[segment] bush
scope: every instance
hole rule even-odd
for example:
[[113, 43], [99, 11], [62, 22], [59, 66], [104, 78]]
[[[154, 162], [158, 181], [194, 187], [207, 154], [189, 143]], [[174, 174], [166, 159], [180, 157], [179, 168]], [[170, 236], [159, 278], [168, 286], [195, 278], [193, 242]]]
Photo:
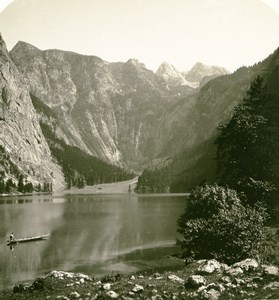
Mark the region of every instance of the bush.
[[248, 206], [246, 207], [242, 205], [236, 191], [215, 185], [213, 186], [206, 185], [201, 187], [197, 187], [189, 197], [188, 204], [183, 215], [178, 219], [178, 232], [182, 235], [182, 239], [177, 241], [183, 251], [184, 256], [190, 258], [199, 259], [203, 258], [205, 259], [214, 258], [220, 261], [230, 264], [249, 257], [253, 257], [260, 258], [262, 251], [262, 247], [265, 236], [264, 223], [267, 216], [263, 208], [259, 207], [252, 208]]
[[279, 229], [275, 227], [268, 227], [267, 229], [266, 227], [267, 233], [267, 238], [263, 245], [263, 255], [262, 253], [263, 261], [264, 263], [271, 264], [279, 265]]

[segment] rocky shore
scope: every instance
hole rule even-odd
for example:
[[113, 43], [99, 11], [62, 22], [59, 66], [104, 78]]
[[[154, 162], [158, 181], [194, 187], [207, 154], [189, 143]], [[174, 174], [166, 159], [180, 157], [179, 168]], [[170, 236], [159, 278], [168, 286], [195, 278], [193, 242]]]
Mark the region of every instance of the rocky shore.
[[182, 270], [174, 271], [166, 271], [162, 273], [125, 275], [117, 274], [108, 275], [99, 280], [91, 276], [79, 273], [74, 273], [59, 271], [53, 271], [43, 277], [37, 278], [32, 284], [24, 283], [15, 286], [12, 291], [4, 291], [0, 292], [0, 299], [51, 299], [59, 299], [63, 300], [80, 299], [86, 300], [101, 299], [149, 299], [153, 300], [170, 299], [207, 299], [211, 300], [234, 299], [279, 299], [279, 274], [277, 266], [261, 264], [254, 259], [247, 259], [229, 266], [221, 263], [215, 260], [199, 260], [186, 265]]

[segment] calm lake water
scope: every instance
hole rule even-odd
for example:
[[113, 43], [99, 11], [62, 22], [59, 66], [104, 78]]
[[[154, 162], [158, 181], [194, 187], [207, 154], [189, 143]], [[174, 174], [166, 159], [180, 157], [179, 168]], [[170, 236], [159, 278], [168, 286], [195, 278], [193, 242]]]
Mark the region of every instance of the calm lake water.
[[[184, 210], [187, 196], [144, 195], [67, 195], [62, 197], [43, 196], [23, 197], [14, 197], [0, 198], [0, 289], [12, 287], [16, 283], [31, 280], [52, 270], [59, 270], [79, 272], [98, 275], [114, 272], [133, 272], [138, 270], [132, 262], [137, 260], [157, 258], [158, 256], [172, 253], [177, 235], [176, 230], [177, 219]], [[24, 237], [45, 234], [51, 234], [46, 241], [29, 242], [16, 245], [12, 252], [5, 243], [11, 231], [18, 237]]]

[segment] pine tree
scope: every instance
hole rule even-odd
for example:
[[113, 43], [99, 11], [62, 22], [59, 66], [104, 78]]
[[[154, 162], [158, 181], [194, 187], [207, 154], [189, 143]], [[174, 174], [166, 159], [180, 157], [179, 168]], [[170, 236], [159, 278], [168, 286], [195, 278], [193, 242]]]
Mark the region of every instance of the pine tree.
[[5, 183], [3, 178], [1, 178], [0, 181], [0, 194], [3, 194], [5, 191]]
[[24, 193], [24, 184], [23, 179], [24, 179], [23, 175], [20, 175], [18, 183], [18, 191], [22, 193]]
[[[251, 85], [243, 104], [237, 106], [231, 119], [225, 124], [219, 127], [220, 134], [215, 142], [217, 146], [217, 173], [221, 184], [225, 184], [241, 192], [246, 192], [250, 194], [250, 201], [256, 202], [263, 199], [264, 194], [272, 191], [273, 187], [272, 183], [274, 176], [274, 163], [276, 155], [276, 150], [273, 146], [272, 142], [272, 124], [268, 117], [267, 103], [272, 99], [263, 83], [262, 78], [258, 77]], [[261, 196], [259, 191], [262, 191]]]

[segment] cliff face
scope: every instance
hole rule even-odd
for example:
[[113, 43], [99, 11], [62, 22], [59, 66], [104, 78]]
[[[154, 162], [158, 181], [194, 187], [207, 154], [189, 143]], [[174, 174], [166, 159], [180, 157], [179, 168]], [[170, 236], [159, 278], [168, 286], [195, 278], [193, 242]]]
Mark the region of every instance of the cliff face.
[[[46, 105], [44, 111], [50, 110], [49, 116], [40, 116], [44, 122], [50, 126], [56, 135], [70, 145], [76, 146], [88, 153], [113, 163], [137, 170], [141, 170], [152, 160], [152, 166], [162, 167], [169, 166], [168, 172], [177, 176], [188, 170], [193, 170], [202, 178], [207, 171], [196, 163], [205, 166], [208, 161], [214, 159], [214, 150], [210, 146], [217, 132], [217, 126], [228, 119], [234, 108], [243, 98], [252, 79], [261, 73], [264, 68], [268, 68], [268, 59], [250, 68], [243, 67], [233, 73], [213, 79], [206, 83], [208, 77], [227, 72], [221, 68], [213, 68], [198, 64], [192, 69], [193, 80], [201, 80], [202, 87], [195, 89], [188, 85], [181, 76], [186, 74], [178, 73], [173, 67], [166, 64], [161, 68], [160, 74], [155, 74], [134, 58], [124, 63], [108, 63], [97, 57], [80, 55], [75, 53], [56, 50], [42, 51], [33, 46], [19, 41], [10, 54], [20, 73], [29, 92], [39, 99], [38, 103]], [[7, 93], [4, 87], [2, 91], [2, 121], [7, 118]], [[22, 112], [33, 112], [33, 108], [28, 99], [29, 109], [26, 105]], [[6, 59], [12, 67], [17, 72], [5, 52]], [[48, 145], [41, 145], [49, 155]], [[195, 176], [191, 171], [191, 179], [195, 185]], [[8, 84], [6, 89], [12, 88], [13, 84]], [[31, 144], [35, 149], [40, 146]], [[32, 127], [26, 131], [32, 133]], [[11, 145], [9, 149], [18, 149]]]
[[[0, 145], [8, 157], [10, 162], [17, 166], [21, 174], [31, 182], [35, 184], [47, 182], [52, 183], [54, 191], [63, 188], [64, 182], [64, 178], [59, 166], [53, 162], [48, 145], [45, 140], [41, 130], [39, 122], [30, 98], [28, 90], [25, 86], [21, 75], [10, 58], [3, 40], [0, 35], [0, 129]], [[16, 183], [18, 178], [16, 178], [11, 169], [7, 168], [6, 162], [2, 160], [0, 167], [5, 179], [12, 178]]]
[[133, 58], [125, 63], [108, 63], [95, 56], [85, 56], [73, 53], [56, 50], [41, 51], [33, 46], [20, 41], [11, 52], [11, 57], [24, 77], [25, 83], [31, 93], [40, 99], [59, 115], [59, 123], [55, 133], [69, 144], [75, 145], [88, 153], [92, 154], [111, 162], [134, 168], [141, 168], [142, 164], [155, 158], [162, 151], [162, 145], [170, 138], [161, 131], [166, 111], [183, 96], [193, 92], [192, 87], [183, 87], [183, 95], [179, 89], [170, 89], [164, 80]]
[[[172, 157], [184, 151], [199, 148], [202, 153], [202, 145], [216, 134], [216, 127], [227, 119], [235, 106], [242, 100], [252, 78], [260, 73], [262, 65], [257, 65], [251, 68], [241, 68], [234, 73], [219, 77], [209, 81], [199, 89], [194, 89], [184, 80], [185, 74], [179, 73], [171, 66], [165, 63], [156, 74], [149, 70], [137, 60], [132, 59], [124, 63], [109, 63], [95, 56], [86, 56], [58, 50], [52, 50], [42, 51], [31, 45], [20, 41], [10, 53], [12, 58], [22, 75], [30, 93], [37, 97], [47, 105], [57, 117], [53, 127], [56, 136], [88, 153], [113, 163], [137, 170], [142, 168], [151, 161], [157, 158]], [[206, 80], [211, 76], [217, 76], [228, 72], [222, 68], [205, 66], [197, 63], [188, 74], [191, 80]], [[186, 155], [190, 161], [194, 161], [192, 156]]]

